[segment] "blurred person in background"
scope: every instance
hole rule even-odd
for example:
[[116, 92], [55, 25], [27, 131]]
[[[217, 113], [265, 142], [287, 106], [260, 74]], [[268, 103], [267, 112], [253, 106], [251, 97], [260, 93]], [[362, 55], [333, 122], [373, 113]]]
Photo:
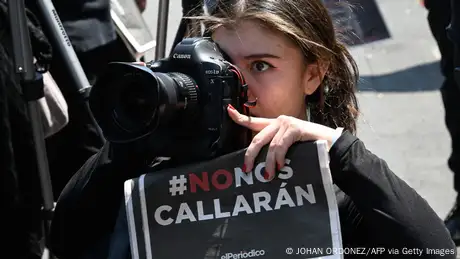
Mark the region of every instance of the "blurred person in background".
[[460, 160], [460, 88], [456, 85], [454, 77], [454, 46], [448, 35], [447, 28], [451, 21], [451, 0], [422, 0], [421, 3], [425, 6], [428, 11], [427, 19], [432, 33], [438, 45], [441, 55], [441, 59], [440, 66], [444, 81], [440, 89], [445, 110], [445, 123], [451, 137], [451, 154], [448, 160], [448, 165], [450, 169], [454, 174], [454, 187], [457, 193], [456, 201], [452, 209], [446, 218], [445, 223], [457, 247], [460, 243]]
[[[111, 0], [81, 0], [75, 1], [59, 0], [52, 1], [84, 71], [91, 85], [96, 81], [98, 75], [102, 73], [107, 63], [117, 61], [131, 62], [135, 60], [122, 40], [117, 34], [115, 25], [112, 20], [110, 12]], [[95, 126], [91, 121], [90, 116], [81, 97], [76, 91], [77, 87], [63, 64], [63, 57], [55, 51], [50, 70], [55, 80], [60, 87], [68, 104], [69, 122], [67, 126], [57, 134], [47, 139], [47, 149], [54, 194], [56, 199], [73, 174], [80, 168], [89, 157], [98, 152], [103, 144]], [[26, 0], [27, 5], [38, 14], [35, 0]], [[142, 12], [146, 6], [146, 0], [131, 0], [136, 2]]]

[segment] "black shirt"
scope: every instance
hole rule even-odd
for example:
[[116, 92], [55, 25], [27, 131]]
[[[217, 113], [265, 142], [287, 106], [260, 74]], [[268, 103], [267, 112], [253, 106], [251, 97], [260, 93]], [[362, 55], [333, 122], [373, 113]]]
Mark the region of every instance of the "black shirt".
[[[375, 248], [380, 247], [400, 249], [406, 248], [435, 249], [448, 249], [455, 252], [455, 246], [442, 221], [423, 198], [390, 170], [385, 162], [367, 150], [360, 140], [348, 132], [344, 132], [334, 145], [330, 151], [330, 165], [333, 181], [337, 188], [337, 197], [342, 233], [343, 247]], [[81, 258], [83, 254], [92, 256], [83, 258], [107, 258], [111, 235], [114, 231], [120, 206], [123, 200], [123, 182], [136, 176], [134, 172], [142, 168], [133, 168], [129, 160], [137, 156], [127, 151], [118, 158], [111, 158], [110, 149], [107, 145], [98, 155], [89, 160], [75, 176], [62, 193], [57, 205], [51, 233], [52, 249], [60, 259]], [[117, 240], [111, 251], [118, 258], [130, 258], [128, 235]], [[456, 254], [440, 256], [435, 254], [429, 255], [424, 254], [423, 258], [455, 258]], [[404, 254], [404, 258], [419, 257]], [[345, 258], [353, 258], [357, 255], [346, 255]], [[389, 258], [397, 258], [398, 256], [383, 255]]]

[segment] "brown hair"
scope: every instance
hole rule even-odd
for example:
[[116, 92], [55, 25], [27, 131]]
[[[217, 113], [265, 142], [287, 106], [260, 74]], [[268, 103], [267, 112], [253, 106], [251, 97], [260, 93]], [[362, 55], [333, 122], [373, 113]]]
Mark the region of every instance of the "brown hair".
[[199, 16], [187, 17], [197, 22], [202, 22], [209, 34], [220, 26], [233, 26], [243, 20], [255, 20], [269, 28], [282, 33], [299, 46], [303, 52], [307, 63], [316, 63], [320, 65], [328, 64], [328, 69], [320, 86], [314, 94], [305, 98], [310, 107], [312, 120], [330, 127], [343, 127], [352, 133], [356, 133], [356, 120], [358, 116], [358, 106], [355, 91], [359, 76], [357, 65], [345, 46], [338, 40], [331, 17], [321, 0], [214, 0], [217, 2], [213, 12]]

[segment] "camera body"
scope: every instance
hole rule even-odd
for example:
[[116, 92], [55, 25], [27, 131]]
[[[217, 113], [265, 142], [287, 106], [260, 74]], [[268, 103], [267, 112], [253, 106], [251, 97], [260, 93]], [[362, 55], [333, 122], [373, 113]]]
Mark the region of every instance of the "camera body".
[[156, 61], [149, 62], [144, 65], [133, 63], [116, 62], [108, 64], [106, 71], [98, 80], [91, 90], [89, 103], [94, 116], [108, 141], [116, 143], [136, 143], [146, 147], [155, 156], [169, 157], [188, 162], [213, 158], [245, 147], [249, 138], [249, 131], [233, 122], [227, 113], [226, 107], [230, 104], [243, 113], [247, 113], [247, 109], [244, 105], [247, 100], [247, 89], [243, 77], [236, 67], [227, 61], [217, 45], [208, 38], [186, 38], [176, 46], [168, 58]]

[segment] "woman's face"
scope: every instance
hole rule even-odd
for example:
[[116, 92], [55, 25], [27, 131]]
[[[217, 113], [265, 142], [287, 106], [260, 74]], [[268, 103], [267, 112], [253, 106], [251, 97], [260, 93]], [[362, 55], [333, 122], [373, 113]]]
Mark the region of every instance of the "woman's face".
[[248, 94], [251, 101], [257, 98], [257, 105], [250, 110], [251, 114], [258, 117], [275, 118], [281, 115], [293, 116], [302, 119], [306, 119], [305, 95], [313, 93], [320, 84], [320, 79], [313, 72], [312, 66], [306, 66], [300, 49], [284, 36], [262, 27], [252, 20], [239, 23], [236, 29], [231, 29], [220, 27], [213, 33], [213, 39], [230, 58], [232, 63], [238, 67], [244, 76], [249, 88]]

